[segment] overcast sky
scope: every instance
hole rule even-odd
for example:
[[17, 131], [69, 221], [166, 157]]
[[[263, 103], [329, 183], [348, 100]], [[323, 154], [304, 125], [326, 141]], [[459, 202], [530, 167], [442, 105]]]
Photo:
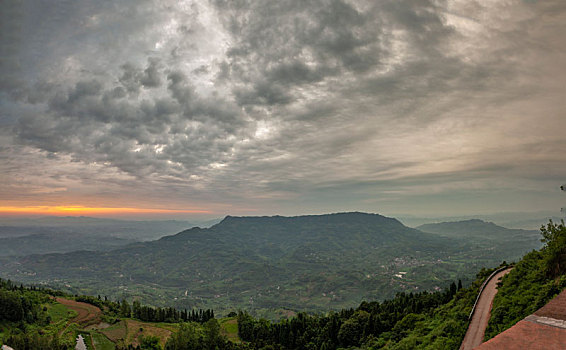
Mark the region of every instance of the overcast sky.
[[228, 0], [192, 1], [134, 0], [112, 1], [1, 1], [0, 162], [0, 212], [3, 207], [63, 206], [195, 210], [211, 215], [287, 215], [357, 210], [391, 215], [400, 213], [441, 216], [498, 212], [556, 210], [565, 205], [566, 195], [558, 189], [566, 180], [566, 2], [562, 0], [540, 1], [503, 0], [461, 1], [394, 0], [342, 1]]

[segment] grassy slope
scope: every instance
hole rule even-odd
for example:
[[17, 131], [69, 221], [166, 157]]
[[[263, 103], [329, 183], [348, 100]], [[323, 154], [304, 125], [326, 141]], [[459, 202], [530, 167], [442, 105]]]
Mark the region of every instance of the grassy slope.
[[[491, 270], [482, 270], [470, 287], [460, 290], [451, 301], [428, 312], [420, 314], [411, 314], [403, 319], [389, 332], [383, 333], [377, 338], [368, 339], [362, 348], [367, 349], [453, 349], [458, 347], [465, 333], [468, 323], [467, 318], [480, 285]], [[493, 327], [489, 332], [498, 333], [507, 327], [506, 322], [514, 323], [516, 317], [522, 318], [544, 304], [554, 295], [566, 286], [566, 276], [548, 280], [541, 277], [539, 268], [542, 260], [540, 252], [533, 252], [518, 263], [513, 275], [509, 274], [504, 280], [500, 291], [501, 297], [496, 310], [507, 310], [503, 312], [494, 311], [493, 315], [505, 315], [501, 322], [489, 324]], [[141, 336], [153, 335], [161, 338], [160, 344], [164, 345], [168, 337], [178, 329], [178, 324], [141, 322], [133, 319], [126, 319], [101, 331], [92, 330], [88, 331], [80, 330], [78, 325], [71, 322], [76, 313], [62, 305], [52, 301], [44, 305], [53, 322], [42, 329], [45, 334], [52, 334], [62, 332], [62, 339], [74, 340], [80, 332], [88, 343], [94, 341], [98, 349], [108, 350], [116, 348], [112, 341], [137, 345]], [[222, 334], [235, 343], [240, 343], [237, 333], [237, 322], [235, 318], [225, 318], [219, 320]], [[7, 329], [5, 323], [2, 328]], [[500, 327], [495, 329], [494, 324]]]

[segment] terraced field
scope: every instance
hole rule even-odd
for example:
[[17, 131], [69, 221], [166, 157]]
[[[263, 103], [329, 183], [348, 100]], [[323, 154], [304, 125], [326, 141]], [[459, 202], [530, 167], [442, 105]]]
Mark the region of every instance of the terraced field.
[[102, 311], [97, 307], [93, 305], [85, 303], [59, 297], [55, 299], [59, 303], [75, 311], [78, 315], [71, 320], [71, 321], [79, 324], [85, 326], [90, 324], [94, 324], [100, 322], [100, 316], [102, 315]]

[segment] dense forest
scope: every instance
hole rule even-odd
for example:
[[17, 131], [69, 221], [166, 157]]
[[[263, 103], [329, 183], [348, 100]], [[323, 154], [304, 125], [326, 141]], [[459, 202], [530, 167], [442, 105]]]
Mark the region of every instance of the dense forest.
[[[239, 337], [261, 349], [331, 349], [356, 347], [367, 348], [396, 348], [393, 344], [402, 344], [400, 348], [411, 348], [418, 343], [422, 345], [431, 345], [435, 348], [444, 348], [451, 349], [457, 347], [466, 330], [468, 313], [472, 306], [481, 281], [490, 274], [492, 270], [481, 270], [476, 282], [469, 288], [462, 288], [461, 283], [453, 283], [446, 290], [432, 293], [425, 292], [413, 294], [400, 293], [395, 298], [381, 302], [363, 302], [358, 308], [332, 312], [326, 315], [309, 315], [301, 312], [297, 317], [277, 323], [271, 323], [264, 320], [255, 320], [248, 313], [240, 312], [238, 316]], [[417, 331], [423, 336], [431, 330], [435, 333], [426, 339], [422, 338], [416, 342], [406, 341]]]

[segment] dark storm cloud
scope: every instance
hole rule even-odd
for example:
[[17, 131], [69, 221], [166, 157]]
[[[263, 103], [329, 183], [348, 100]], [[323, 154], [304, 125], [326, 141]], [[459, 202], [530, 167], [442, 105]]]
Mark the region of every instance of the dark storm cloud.
[[[348, 76], [356, 86], [368, 76], [392, 64], [388, 62], [397, 55], [393, 46], [395, 31], [403, 31], [403, 42], [407, 47], [413, 61], [408, 64], [418, 66], [418, 62], [428, 62], [432, 59], [437, 60], [437, 67], [443, 67], [444, 56], [441, 51], [446, 39], [454, 30], [443, 22], [440, 7], [429, 1], [388, 1], [377, 4], [367, 3], [361, 8], [357, 8], [351, 3], [340, 1], [321, 1], [307, 2], [279, 1], [245, 2], [219, 1], [215, 3], [225, 15], [222, 20], [235, 38], [235, 43], [228, 52], [232, 79], [239, 79], [245, 84], [235, 92], [239, 104], [289, 104], [300, 98], [300, 93], [292, 88], [320, 82], [327, 78]], [[346, 81], [327, 88], [331, 90], [349, 90], [353, 87]], [[383, 83], [382, 91], [388, 88], [389, 79], [380, 77], [377, 81]], [[367, 94], [383, 92], [367, 90], [367, 84], [362, 91]], [[427, 74], [422, 69], [419, 74]]]
[[[152, 173], [173, 173], [180, 176], [168, 164], [172, 162], [182, 164], [187, 170], [208, 164], [211, 159], [219, 159], [230, 149], [226, 139], [240, 132], [238, 127], [245, 123], [237, 119], [233, 106], [213, 98], [201, 98], [194, 90], [187, 78], [181, 72], [171, 72], [165, 77], [151, 73], [147, 75], [141, 74], [142, 70], [134, 70], [136, 78], [118, 80], [123, 86], [109, 86], [105, 88], [98, 80], [79, 81], [70, 89], [57, 92], [48, 102], [48, 108], [41, 115], [29, 114], [21, 117], [15, 130], [21, 141], [49, 152], [70, 154], [78, 160], [86, 161], [107, 162], [130, 174], [142, 177]], [[152, 74], [152, 82], [167, 80], [167, 94], [160, 97], [151, 96], [140, 101], [137, 97], [141, 90], [150, 88], [144, 80]], [[128, 98], [123, 89], [137, 92], [135, 96]], [[154, 68], [151, 62], [145, 72]], [[124, 71], [131, 71], [129, 67], [125, 67]]]
[[[16, 13], [14, 21], [2, 22], [3, 37], [2, 94], [2, 142], [36, 151], [25, 159], [51, 157], [55, 168], [69, 160], [69, 172], [91, 184], [94, 179], [77, 170], [76, 164], [95, 166], [103, 178], [109, 176], [126, 188], [134, 183], [154, 185], [156, 198], [165, 194], [218, 203], [228, 198], [234, 203], [304, 198], [325, 191], [355, 201], [347, 189], [360, 188], [357, 199], [386, 192], [387, 188], [399, 188], [398, 192], [440, 193], [461, 175], [471, 188], [489, 187], [489, 182], [508, 175], [533, 185], [530, 164], [548, 166], [561, 158], [552, 151], [565, 144], [555, 126], [563, 125], [563, 68], [560, 30], [566, 9], [558, 2], [523, 4], [407, 0], [367, 1], [318, 0], [314, 1], [149, 1], [138, 2], [23, 2], [17, 7], [2, 2], [3, 13]], [[21, 169], [34, 167], [28, 159]], [[427, 186], [417, 185], [420, 179], [426, 179]], [[558, 165], [554, 175], [565, 169]]]

